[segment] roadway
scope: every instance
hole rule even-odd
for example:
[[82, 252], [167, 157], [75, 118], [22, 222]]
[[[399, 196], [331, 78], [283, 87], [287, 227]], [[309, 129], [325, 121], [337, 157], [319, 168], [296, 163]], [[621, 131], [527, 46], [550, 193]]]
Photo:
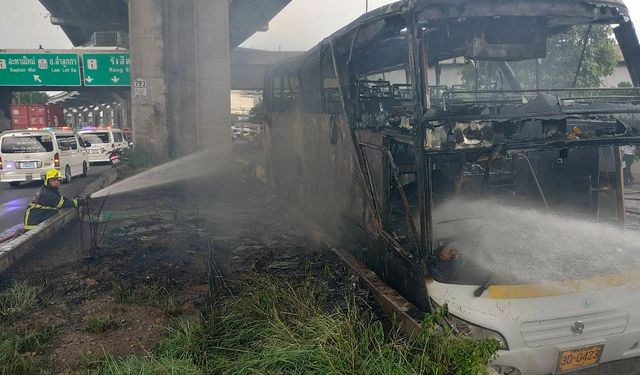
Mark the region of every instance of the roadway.
[[[43, 181], [35, 181], [30, 183], [23, 183], [17, 188], [10, 187], [8, 183], [0, 183], [0, 233], [18, 224], [22, 223], [24, 212], [28, 204], [35, 194], [37, 190], [41, 185]], [[73, 178], [70, 184], [63, 184], [61, 188], [61, 193], [68, 198], [72, 198], [77, 195], [89, 184], [97, 179], [97, 178], [111, 167], [110, 165], [91, 165], [86, 177], [77, 177]]]

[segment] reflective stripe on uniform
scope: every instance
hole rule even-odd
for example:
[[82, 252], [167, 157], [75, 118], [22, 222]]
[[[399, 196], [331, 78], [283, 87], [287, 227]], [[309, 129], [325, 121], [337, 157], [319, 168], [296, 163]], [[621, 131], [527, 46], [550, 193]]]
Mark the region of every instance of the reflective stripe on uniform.
[[29, 208], [37, 208], [47, 210], [56, 210], [60, 208], [55, 207], [43, 206], [35, 203], [31, 203], [29, 206]]
[[61, 207], [64, 202], [64, 198], [61, 198], [60, 202], [57, 207], [55, 207], [43, 206], [33, 202], [29, 204], [27, 209], [25, 213], [24, 225], [23, 228], [27, 230], [29, 230], [34, 228], [38, 225], [32, 226], [33, 225], [28, 225], [29, 223], [29, 217], [32, 209], [50, 210], [54, 210], [57, 211]]
[[28, 219], [30, 214], [31, 208], [32, 210], [31, 204], [27, 209], [25, 215], [24, 222], [24, 226], [22, 226], [26, 229], [31, 229], [29, 225], [28, 224]]

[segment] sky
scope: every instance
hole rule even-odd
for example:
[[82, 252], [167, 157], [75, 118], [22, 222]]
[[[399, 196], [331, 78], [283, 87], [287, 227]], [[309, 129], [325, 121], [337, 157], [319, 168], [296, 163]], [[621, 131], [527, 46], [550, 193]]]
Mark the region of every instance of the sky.
[[48, 11], [36, 0], [0, 0], [0, 49], [37, 49], [40, 44], [45, 48], [51, 49], [66, 48], [72, 47], [72, 45], [62, 30], [57, 26], [51, 25], [48, 15]]
[[[310, 49], [322, 39], [364, 13], [366, 0], [292, 0], [292, 2], [270, 22], [269, 31], [258, 33], [244, 43], [243, 47], [271, 50], [290, 50], [297, 51]], [[20, 48], [25, 49], [36, 48], [40, 45], [47, 49], [68, 48], [72, 45], [60, 28], [51, 24], [46, 9], [36, 0], [0, 0], [0, 49]], [[640, 0], [626, 0], [637, 28], [640, 32]], [[392, 0], [368, 0], [370, 10], [394, 1]]]
[[[354, 20], [365, 12], [366, 0], [293, 0], [290, 4], [277, 15], [270, 23], [269, 31], [256, 34], [242, 45], [244, 47], [271, 50], [308, 50], [327, 36]], [[629, 8], [637, 30], [640, 35], [640, 0], [626, 0], [625, 2]], [[374, 9], [382, 5], [394, 2], [396, 0], [369, 0], [369, 10]]]

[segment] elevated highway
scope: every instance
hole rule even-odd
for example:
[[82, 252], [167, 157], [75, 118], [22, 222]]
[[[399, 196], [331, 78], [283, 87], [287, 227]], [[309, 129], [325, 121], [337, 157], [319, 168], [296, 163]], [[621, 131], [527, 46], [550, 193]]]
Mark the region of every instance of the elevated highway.
[[[76, 47], [116, 47], [130, 50], [131, 66], [130, 82], [136, 82], [143, 86], [133, 96], [125, 89], [75, 87], [78, 94], [56, 99], [108, 101], [113, 96], [119, 104], [129, 106], [134, 140], [138, 147], [154, 155], [161, 160], [181, 156], [220, 142], [219, 148], [227, 148], [230, 117], [230, 105], [229, 90], [234, 89], [258, 89], [262, 87], [262, 78], [267, 65], [282, 58], [282, 54], [267, 52], [231, 51], [256, 32], [268, 30], [268, 22], [292, 0], [39, 0], [51, 14], [51, 22], [61, 27]], [[11, 98], [11, 87], [0, 90], [0, 109], [7, 111]], [[20, 89], [40, 89], [44, 88], [22, 87]], [[57, 91], [63, 87], [50, 87]], [[100, 109], [94, 106], [88, 110]]]
[[[113, 54], [128, 56], [130, 50], [119, 48], [76, 48], [65, 50], [44, 49], [6, 50], [0, 49], [0, 60], [4, 59], [6, 55], [14, 55], [19, 56], [32, 55], [45, 57], [63, 55], [79, 55], [77, 66], [80, 74], [76, 74], [79, 82], [66, 85], [62, 84], [50, 84], [46, 81], [39, 83], [35, 81], [13, 85], [7, 82], [16, 81], [20, 79], [8, 79], [0, 67], [0, 87], [12, 91], [77, 91], [83, 93], [93, 93], [108, 92], [112, 90], [129, 91], [131, 84], [129, 75], [130, 65], [128, 61], [124, 68], [127, 72], [121, 77], [126, 78], [108, 86], [91, 84], [87, 82], [92, 79], [86, 74], [84, 54], [91, 55], [102, 54], [106, 55]], [[237, 48], [230, 51], [230, 84], [232, 90], [262, 90], [264, 76], [268, 67], [283, 60], [297, 56], [304, 52], [292, 51], [267, 51], [243, 48]]]
[[[0, 87], [5, 91], [63, 91], [50, 99], [49, 103], [61, 105], [65, 110], [66, 115], [73, 118], [73, 125], [86, 124], [100, 125], [114, 123], [124, 128], [130, 128], [130, 113], [131, 89], [130, 67], [128, 63], [122, 68], [123, 72], [110, 78], [106, 66], [100, 65], [100, 73], [87, 67], [88, 56], [99, 54], [107, 56], [129, 56], [129, 51], [123, 49], [89, 48], [78, 48], [67, 50], [0, 50], [0, 64], [7, 61], [7, 56], [37, 56], [34, 62], [42, 57], [50, 60], [53, 56], [68, 55], [77, 56], [78, 63], [72, 68], [78, 72], [66, 78], [69, 85], [51, 84], [47, 77], [57, 82], [64, 80], [54, 78], [50, 71], [44, 72], [40, 70], [33, 74], [15, 73], [19, 77], [14, 77], [4, 69], [0, 69]], [[282, 60], [299, 55], [301, 52], [287, 52], [265, 51], [241, 48], [236, 48], [230, 52], [230, 86], [232, 90], [261, 90], [263, 86], [264, 76], [269, 66]], [[102, 85], [96, 85], [97, 75], [104, 75]], [[8, 106], [3, 110], [9, 114]], [[111, 86], [104, 86], [105, 81]], [[37, 76], [39, 81], [32, 80]], [[11, 82], [17, 84], [12, 87]], [[31, 69], [36, 68], [32, 64]]]
[[[81, 46], [98, 42], [95, 37], [95, 32], [119, 32], [124, 36], [123, 45], [128, 44], [129, 24], [129, 0], [39, 0], [42, 4], [51, 14], [51, 23], [60, 26], [74, 46]], [[228, 0], [229, 47], [233, 49], [257, 32], [267, 30], [269, 21], [287, 5], [292, 0]], [[173, 1], [181, 4], [175, 8], [175, 12], [186, 12], [192, 10], [188, 1]]]

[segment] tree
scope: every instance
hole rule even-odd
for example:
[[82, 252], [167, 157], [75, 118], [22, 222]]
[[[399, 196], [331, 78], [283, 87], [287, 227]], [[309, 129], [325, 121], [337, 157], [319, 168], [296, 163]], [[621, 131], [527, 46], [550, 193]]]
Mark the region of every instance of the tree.
[[260, 102], [257, 104], [250, 110], [249, 115], [249, 121], [252, 123], [257, 123], [255, 124], [263, 123], [265, 119], [265, 116], [262, 102]]
[[[547, 42], [547, 56], [543, 59], [540, 67], [541, 83], [542, 88], [570, 88], [576, 79], [575, 87], [598, 87], [602, 85], [602, 79], [612, 74], [620, 58], [616, 42], [612, 37], [613, 31], [609, 25], [594, 25], [590, 26], [577, 26], [564, 33], [557, 34], [550, 37]], [[476, 61], [479, 88], [486, 88], [494, 86], [500, 79], [500, 62], [484, 61]], [[536, 60], [509, 63], [522, 87], [526, 89], [536, 88]], [[476, 69], [472, 63], [465, 66], [462, 71], [463, 80], [466, 86], [475, 87]], [[584, 56], [580, 66], [580, 61], [584, 48]], [[587, 42], [585, 46], [585, 37]]]
[[12, 95], [13, 102], [16, 104], [46, 104], [49, 99], [49, 95], [44, 92], [26, 91], [28, 92], [13, 92]]

